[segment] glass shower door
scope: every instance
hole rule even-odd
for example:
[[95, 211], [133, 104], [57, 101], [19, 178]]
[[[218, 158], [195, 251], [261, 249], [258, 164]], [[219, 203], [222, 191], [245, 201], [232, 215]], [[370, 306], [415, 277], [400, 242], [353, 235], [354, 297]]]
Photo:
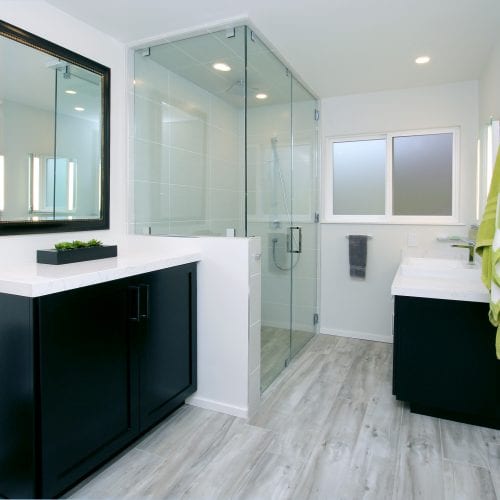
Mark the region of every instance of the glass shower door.
[[318, 243], [318, 225], [316, 217], [318, 189], [317, 176], [317, 125], [316, 116], [317, 100], [292, 76], [292, 110], [292, 181], [291, 212], [294, 241], [293, 249], [301, 252], [296, 254], [296, 260], [291, 271], [291, 330], [290, 357], [293, 358], [316, 333], [318, 322], [317, 291]]

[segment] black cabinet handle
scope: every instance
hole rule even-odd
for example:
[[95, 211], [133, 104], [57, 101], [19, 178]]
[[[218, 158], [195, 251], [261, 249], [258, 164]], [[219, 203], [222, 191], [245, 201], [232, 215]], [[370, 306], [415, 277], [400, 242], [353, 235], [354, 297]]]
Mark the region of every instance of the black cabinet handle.
[[139, 286], [140, 292], [140, 313], [139, 315], [140, 319], [149, 319], [149, 285], [142, 284]]
[[138, 322], [140, 321], [140, 291], [138, 286], [128, 286], [128, 299], [129, 307], [128, 305], [129, 315], [128, 319], [131, 321]]

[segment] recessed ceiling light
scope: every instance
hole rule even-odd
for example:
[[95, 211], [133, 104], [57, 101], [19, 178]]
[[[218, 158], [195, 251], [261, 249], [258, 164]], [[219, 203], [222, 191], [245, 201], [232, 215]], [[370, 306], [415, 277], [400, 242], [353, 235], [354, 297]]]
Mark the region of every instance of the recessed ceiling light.
[[212, 67], [216, 70], [220, 71], [227, 72], [231, 70], [231, 68], [230, 66], [226, 64], [221, 62], [217, 62], [212, 65]]
[[261, 100], [269, 98], [268, 97], [268, 95], [264, 93], [259, 93], [254, 96], [258, 99], [262, 99]]
[[416, 64], [426, 64], [430, 61], [430, 57], [428, 56], [420, 56], [416, 58], [415, 61]]
[[85, 108], [77, 106], [78, 107], [74, 107], [74, 110], [80, 112], [85, 111]]
[[65, 90], [65, 93], [70, 95], [74, 95], [78, 93], [74, 90], [68, 89], [69, 90]]

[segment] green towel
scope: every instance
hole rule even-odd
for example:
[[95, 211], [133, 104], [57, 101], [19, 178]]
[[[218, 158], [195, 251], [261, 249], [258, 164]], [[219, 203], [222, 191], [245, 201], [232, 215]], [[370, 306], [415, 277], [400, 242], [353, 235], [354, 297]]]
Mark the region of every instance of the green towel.
[[483, 282], [490, 292], [490, 310], [489, 317], [492, 324], [497, 327], [496, 344], [496, 351], [497, 359], [500, 359], [500, 302], [491, 299], [492, 280], [497, 283], [499, 281], [495, 271], [496, 264], [498, 260], [498, 255], [494, 259], [492, 247], [496, 229], [496, 222], [497, 202], [500, 191], [500, 149], [497, 155], [494, 169], [489, 192], [482, 220], [477, 234], [476, 243], [476, 252], [482, 257], [482, 273], [481, 277]]

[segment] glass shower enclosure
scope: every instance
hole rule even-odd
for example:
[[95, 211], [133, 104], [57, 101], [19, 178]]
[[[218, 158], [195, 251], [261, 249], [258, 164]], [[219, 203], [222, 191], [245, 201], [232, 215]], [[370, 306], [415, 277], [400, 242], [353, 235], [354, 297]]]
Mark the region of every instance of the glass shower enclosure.
[[131, 186], [134, 203], [134, 218], [132, 231], [140, 234], [200, 236], [260, 236], [262, 240], [262, 319], [261, 342], [261, 387], [264, 391], [295, 355], [317, 332], [317, 268], [318, 264], [317, 183], [317, 100], [248, 26], [240, 26], [137, 50], [134, 59], [134, 102], [135, 106], [134, 165]]

